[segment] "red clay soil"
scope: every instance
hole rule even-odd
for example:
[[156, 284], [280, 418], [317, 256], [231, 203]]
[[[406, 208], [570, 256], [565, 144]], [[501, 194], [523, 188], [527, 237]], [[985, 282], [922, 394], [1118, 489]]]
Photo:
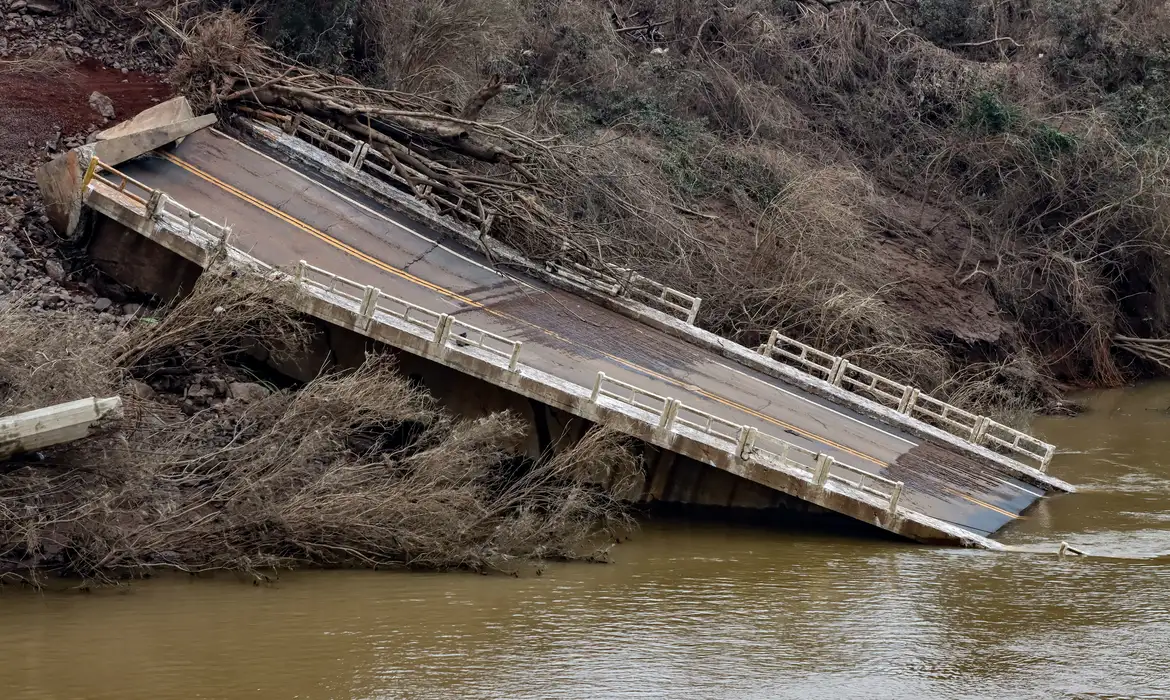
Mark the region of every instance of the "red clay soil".
[[58, 73], [39, 75], [0, 72], [0, 169], [18, 161], [25, 161], [37, 151], [43, 151], [46, 141], [53, 138], [58, 128], [66, 136], [85, 133], [108, 124], [89, 106], [89, 95], [96, 90], [111, 98], [117, 116], [110, 124], [123, 120], [169, 97], [171, 89], [156, 77], [134, 72], [124, 74], [118, 70], [104, 68], [89, 60]]

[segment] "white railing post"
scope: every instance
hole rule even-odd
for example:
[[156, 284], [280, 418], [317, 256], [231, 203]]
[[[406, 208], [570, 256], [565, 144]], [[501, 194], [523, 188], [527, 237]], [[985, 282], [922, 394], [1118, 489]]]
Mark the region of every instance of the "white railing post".
[[986, 417], [979, 417], [972, 428], [971, 436], [970, 440], [973, 444], [977, 445], [981, 444], [989, 426], [990, 420]]
[[307, 264], [305, 260], [299, 260], [294, 269], [294, 284], [299, 288], [303, 286], [305, 275], [305, 270]]
[[760, 353], [769, 358], [772, 358], [775, 347], [778, 340], [779, 334], [778, 330], [773, 329], [770, 333], [767, 341], [760, 349]]
[[349, 165], [356, 169], [360, 170], [363, 164], [369, 148], [367, 143], [361, 143], [354, 147], [349, 160]]
[[381, 293], [379, 289], [371, 285], [367, 285], [363, 297], [359, 313], [362, 318], [366, 320], [366, 326], [368, 326], [374, 315], [377, 301]]
[[750, 460], [754, 450], [758, 429], [745, 425], [741, 426], [737, 436], [737, 441], [735, 454], [739, 459]]
[[823, 488], [826, 483], [831, 469], [835, 461], [832, 457], [824, 453], [819, 453], [815, 461], [816, 469], [814, 473], [813, 483], [817, 486]]
[[888, 511], [891, 516], [896, 516], [897, 509], [903, 490], [903, 482], [898, 481], [896, 484], [891, 494]]
[[658, 428], [670, 430], [673, 426], [674, 418], [677, 412], [678, 401], [673, 398], [667, 398], [659, 418]]
[[438, 351], [442, 352], [445, 347], [451, 331], [454, 318], [447, 314], [441, 314], [436, 327], [433, 341], [438, 347]]
[[591, 403], [596, 404], [600, 396], [601, 390], [606, 377], [605, 373], [599, 371], [595, 380], [590, 399]]
[[1041, 460], [1040, 459], [1039, 471], [1046, 472], [1055, 453], [1055, 445], [1048, 444], [1045, 449], [1045, 453]]
[[830, 370], [829, 383], [835, 386], [841, 386], [842, 380], [849, 366], [849, 362], [843, 358], [837, 357]]
[[905, 414], [911, 398], [913, 395], [914, 387], [908, 385], [904, 387], [897, 409], [898, 412]]
[[146, 204], [147, 216], [153, 219], [158, 218], [163, 210], [167, 196], [165, 192], [156, 189], [151, 191]]
[[694, 297], [692, 303], [686, 322], [690, 325], [694, 325], [698, 315], [702, 299], [698, 297]]
[[226, 247], [230, 244], [230, 240], [232, 233], [232, 227], [225, 224], [220, 227], [222, 232], [221, 243]]
[[917, 388], [908, 386], [898, 410], [905, 415], [912, 415], [921, 391]]
[[513, 349], [509, 359], [509, 363], [508, 370], [512, 372], [517, 371], [522, 343], [518, 341], [513, 343]]

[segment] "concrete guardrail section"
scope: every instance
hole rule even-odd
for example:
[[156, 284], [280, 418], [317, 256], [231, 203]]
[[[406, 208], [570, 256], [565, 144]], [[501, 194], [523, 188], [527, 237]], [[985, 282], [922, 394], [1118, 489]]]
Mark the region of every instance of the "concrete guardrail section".
[[904, 414], [940, 428], [975, 445], [984, 445], [1018, 459], [1033, 463], [1041, 472], [1046, 471], [1055, 452], [1055, 447], [1018, 430], [936, 399], [914, 387], [896, 382], [864, 369], [841, 357], [835, 356], [783, 335], [774, 330], [759, 352], [766, 357], [782, 362]]
[[[560, 275], [615, 296], [630, 298], [679, 317], [690, 325], [694, 323], [701, 305], [701, 298], [690, 295], [657, 282], [626, 268], [607, 262], [601, 270], [571, 262], [562, 263], [548, 262], [548, 269]], [[349, 135], [307, 115], [298, 113], [290, 116], [289, 132], [337, 159], [357, 171], [406, 190], [411, 191], [409, 183], [394, 171], [394, 166], [381, 153]], [[448, 211], [456, 210], [456, 204], [438, 194], [430, 192], [427, 197]], [[484, 230], [490, 226], [490, 216], [481, 221], [472, 213], [463, 211], [463, 215], [468, 216]]]
[[1001, 549], [1000, 543], [900, 505], [903, 484], [860, 470], [747, 425], [740, 425], [667, 397], [598, 373], [592, 387], [579, 386], [524, 364], [523, 344], [461, 321], [451, 315], [417, 305], [301, 261], [290, 271], [280, 270], [230, 245], [231, 228], [217, 223], [93, 158], [84, 176], [82, 199], [90, 207], [205, 269], [219, 257], [230, 265], [288, 283], [290, 303], [302, 312], [463, 372], [667, 449], [917, 541]]

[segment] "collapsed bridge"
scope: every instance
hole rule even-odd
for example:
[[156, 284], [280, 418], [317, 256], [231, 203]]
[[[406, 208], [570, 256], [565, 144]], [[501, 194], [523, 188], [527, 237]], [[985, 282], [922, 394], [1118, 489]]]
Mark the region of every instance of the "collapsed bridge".
[[95, 261], [118, 280], [166, 298], [182, 292], [214, 260], [290, 280], [287, 300], [323, 328], [317, 354], [278, 369], [308, 378], [330, 363], [356, 365], [373, 346], [387, 347], [440, 398], [464, 413], [507, 407], [530, 417], [536, 450], [588, 423], [612, 426], [654, 447], [645, 485], [631, 498], [743, 509], [840, 513], [915, 541], [999, 547], [990, 537], [1044, 496], [1073, 488], [1046, 473], [1053, 446], [776, 333], [760, 348], [748, 349], [692, 326], [701, 299], [612, 265], [537, 264], [478, 231], [437, 215], [405, 191], [391, 164], [350, 136], [302, 115], [275, 125], [237, 117], [234, 136], [213, 127], [214, 117], [195, 117], [180, 97], [100, 135], [97, 143], [69, 152], [43, 168], [38, 177], [58, 231], [86, 242]]

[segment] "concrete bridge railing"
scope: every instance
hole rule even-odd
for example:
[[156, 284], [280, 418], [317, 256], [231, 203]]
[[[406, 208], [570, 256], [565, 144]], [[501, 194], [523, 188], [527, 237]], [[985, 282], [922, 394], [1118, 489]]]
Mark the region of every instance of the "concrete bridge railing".
[[[611, 263], [603, 263], [603, 270], [571, 262], [562, 263], [548, 262], [547, 270], [612, 295], [632, 299], [677, 316], [689, 324], [695, 324], [702, 299], [657, 282], [634, 271]], [[307, 115], [298, 113], [288, 116], [288, 129], [292, 134], [349, 165], [354, 169], [413, 193], [414, 189], [407, 180], [398, 175], [393, 164], [375, 149], [370, 148], [368, 144]], [[485, 232], [490, 226], [490, 215], [481, 220], [476, 214], [459, 208], [457, 203], [434, 192], [427, 192], [425, 196], [441, 209], [451, 212], [458, 209], [461, 216], [468, 217]], [[569, 245], [565, 241], [561, 247], [567, 250]]]
[[939, 400], [914, 387], [896, 382], [860, 367], [843, 358], [820, 350], [773, 330], [766, 344], [759, 348], [759, 354], [794, 367], [853, 393], [935, 426], [976, 445], [984, 445], [1017, 459], [1023, 459], [1035, 464], [1040, 471], [1046, 471], [1055, 452], [1055, 447], [1023, 432]]
[[[205, 267], [218, 250], [232, 265], [292, 284], [298, 294], [315, 299], [314, 309], [322, 303], [346, 311], [354, 320], [347, 324], [363, 331], [385, 323], [407, 331], [432, 350], [427, 355], [441, 357], [453, 351], [487, 362], [507, 374], [534, 378], [581, 397], [590, 406], [613, 409], [645, 426], [639, 433], [682, 437], [726, 453], [723, 462], [756, 464], [798, 479], [830, 500], [842, 495], [882, 512], [882, 526], [897, 532], [896, 523], [906, 520], [956, 538], [955, 528], [900, 506], [903, 484], [834, 460], [830, 455], [807, 449], [747, 425], [742, 425], [599, 372], [592, 387], [582, 387], [544, 373], [523, 363], [521, 343], [462, 321], [449, 314], [428, 309], [302, 261], [287, 273], [227, 243], [232, 230], [184, 207], [160, 191], [149, 187], [93, 159], [83, 181], [86, 189], [102, 186], [119, 205], [142, 210], [118, 218], [138, 222], [137, 232], [146, 235], [170, 234], [183, 240], [171, 246], [185, 249], [186, 256]], [[960, 539], [976, 539], [963, 530]], [[994, 546], [980, 539], [983, 546]]]

